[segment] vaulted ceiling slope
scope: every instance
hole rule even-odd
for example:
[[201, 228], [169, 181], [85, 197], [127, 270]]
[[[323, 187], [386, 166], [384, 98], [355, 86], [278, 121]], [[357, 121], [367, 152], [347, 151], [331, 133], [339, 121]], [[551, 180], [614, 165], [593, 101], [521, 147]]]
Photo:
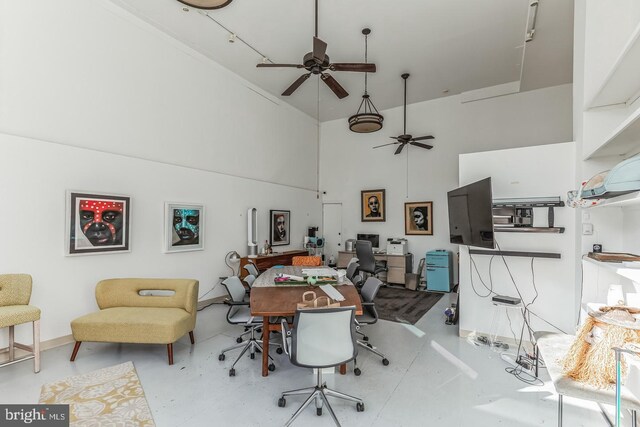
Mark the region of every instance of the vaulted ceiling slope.
[[[530, 22], [531, 0], [409, 0], [393, 1], [371, 0], [319, 0], [319, 35], [329, 46], [327, 53], [333, 62], [355, 62], [364, 60], [364, 42], [361, 31], [365, 26], [373, 29], [369, 39], [369, 61], [377, 64], [377, 73], [369, 75], [369, 90], [378, 109], [382, 110], [403, 105], [400, 74], [409, 71], [413, 77], [408, 104], [519, 81], [521, 90], [531, 90], [572, 82], [573, 16], [573, 0], [540, 0], [534, 40], [525, 44], [525, 32]], [[225, 8], [206, 12], [190, 8], [175, 0], [111, 0], [266, 91], [321, 121], [347, 117], [357, 110], [363, 90], [363, 74], [347, 72], [334, 73], [350, 95], [341, 101], [314, 77], [289, 98], [280, 95], [301, 72], [297, 69], [257, 69], [256, 65], [263, 58], [241, 42], [229, 43], [229, 32], [232, 32], [276, 63], [300, 63], [304, 54], [312, 50], [311, 42], [314, 31], [314, 0], [235, 0]]]

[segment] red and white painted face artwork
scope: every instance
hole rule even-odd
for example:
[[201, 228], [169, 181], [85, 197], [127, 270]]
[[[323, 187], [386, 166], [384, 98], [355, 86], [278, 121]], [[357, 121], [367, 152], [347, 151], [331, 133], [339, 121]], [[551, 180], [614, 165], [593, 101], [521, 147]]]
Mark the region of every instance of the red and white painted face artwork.
[[92, 246], [101, 246], [122, 245], [122, 232], [124, 221], [124, 215], [125, 203], [120, 201], [93, 199], [80, 199], [78, 206], [79, 223], [81, 230]]

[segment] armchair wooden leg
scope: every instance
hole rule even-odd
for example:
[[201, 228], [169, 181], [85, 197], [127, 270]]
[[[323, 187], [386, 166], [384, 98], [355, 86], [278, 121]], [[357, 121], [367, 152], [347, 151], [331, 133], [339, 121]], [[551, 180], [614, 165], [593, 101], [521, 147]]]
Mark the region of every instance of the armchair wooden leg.
[[10, 326], [9, 327], [9, 341], [8, 345], [9, 345], [8, 349], [9, 353], [9, 361], [13, 361], [15, 356], [15, 351], [14, 346], [15, 342], [14, 335], [14, 326], [12, 325]]
[[40, 320], [33, 321], [33, 342], [34, 364], [34, 370], [37, 374], [40, 370]]
[[193, 331], [189, 331], [190, 341], [192, 345], [195, 344], [195, 340]]
[[75, 361], [78, 351], [82, 342], [81, 341], [77, 341], [75, 344], [71, 357], [70, 361], [72, 362]]
[[173, 344], [171, 343], [169, 344], [167, 344], [167, 349], [168, 355], [169, 365], [173, 365]]

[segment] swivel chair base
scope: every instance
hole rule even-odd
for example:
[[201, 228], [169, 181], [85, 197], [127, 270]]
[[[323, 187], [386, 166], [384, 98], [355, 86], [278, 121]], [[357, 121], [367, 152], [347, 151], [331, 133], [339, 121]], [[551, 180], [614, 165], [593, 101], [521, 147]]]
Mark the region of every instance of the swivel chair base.
[[317, 368], [317, 382], [315, 386], [306, 388], [288, 391], [282, 393], [282, 397], [278, 401], [278, 407], [285, 407], [286, 403], [285, 396], [302, 395], [311, 392], [303, 404], [293, 415], [285, 425], [285, 427], [290, 426], [293, 422], [312, 401], [315, 401], [316, 407], [316, 412], [318, 416], [322, 415], [322, 407], [324, 403], [336, 425], [342, 427], [339, 422], [328, 401], [327, 396], [338, 398], [356, 403], [356, 408], [358, 412], [364, 411], [364, 403], [361, 399], [327, 388], [326, 384], [322, 380], [322, 370]]
[[[251, 359], [255, 359], [255, 353], [264, 351], [262, 350], [263, 341], [255, 338], [255, 331], [260, 328], [257, 326], [252, 326], [248, 332], [252, 333], [250, 337], [247, 341], [242, 342], [222, 350], [218, 357], [219, 361], [224, 361], [226, 357], [225, 353], [238, 348], [244, 348], [234, 362], [229, 372], [229, 376], [235, 376], [235, 366], [244, 354], [249, 350]], [[283, 352], [280, 344], [270, 342], [269, 345], [276, 347], [276, 351], [279, 355]], [[275, 366], [273, 358], [269, 355], [269, 358], [271, 362], [268, 367], [269, 371], [275, 371]]]
[[[378, 351], [369, 343], [361, 340], [357, 340], [357, 345], [377, 355], [382, 358], [382, 363], [384, 366], [388, 366], [390, 362], [385, 355]], [[361, 371], [357, 365], [357, 358], [354, 358], [354, 375], [358, 376], [361, 375]], [[365, 338], [369, 338], [365, 336]]]

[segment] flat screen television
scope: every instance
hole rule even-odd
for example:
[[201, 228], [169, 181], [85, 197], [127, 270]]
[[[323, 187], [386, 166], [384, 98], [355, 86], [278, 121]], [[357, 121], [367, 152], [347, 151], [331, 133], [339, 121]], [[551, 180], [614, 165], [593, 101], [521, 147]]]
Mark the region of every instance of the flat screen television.
[[448, 207], [450, 238], [450, 243], [495, 249], [492, 207], [492, 195], [491, 178], [487, 178], [448, 192]]
[[372, 248], [374, 249], [378, 249], [379, 247], [379, 235], [377, 234], [357, 234], [357, 240], [367, 240], [371, 242], [372, 244]]

